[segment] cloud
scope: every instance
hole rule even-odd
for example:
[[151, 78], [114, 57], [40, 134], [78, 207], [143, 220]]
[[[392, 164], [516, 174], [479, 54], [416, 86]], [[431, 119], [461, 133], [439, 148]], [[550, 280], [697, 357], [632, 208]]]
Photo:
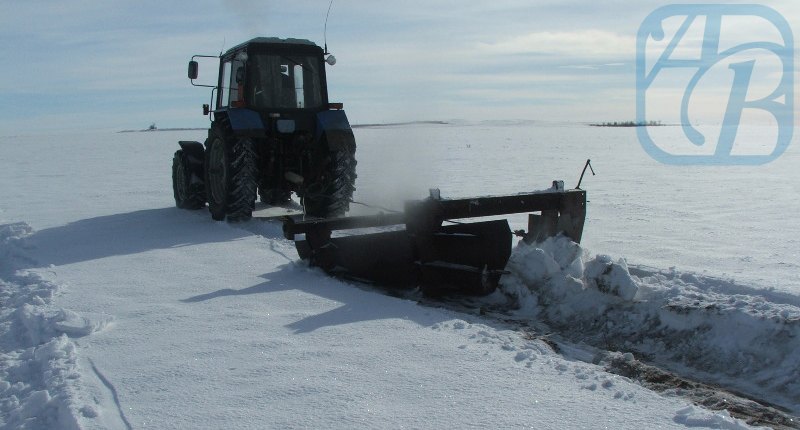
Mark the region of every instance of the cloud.
[[[569, 118], [601, 112], [624, 119], [633, 109], [635, 34], [644, 17], [664, 3], [656, 0], [592, 2], [585, 0], [498, 0], [491, 2], [465, 2], [458, 0], [409, 0], [405, 2], [365, 2], [358, 0], [334, 0], [328, 24], [328, 46], [340, 62], [327, 70], [331, 99], [344, 102], [355, 121], [368, 122], [397, 119], [482, 118], [506, 118], [510, 115], [556, 117], [566, 111]], [[0, 55], [8, 60], [0, 70], [0, 90], [13, 102], [0, 107], [0, 116], [10, 119], [0, 124], [0, 135], [22, 120], [45, 114], [49, 124], [72, 124], [72, 117], [59, 114], [77, 111], [88, 126], [140, 127], [145, 118], [137, 115], [156, 106], [163, 117], [145, 119], [166, 126], [205, 126], [204, 118], [197, 116], [196, 107], [208, 100], [210, 91], [191, 87], [186, 78], [186, 62], [192, 54], [217, 54], [225, 41], [226, 48], [255, 36], [303, 37], [322, 44], [324, 22], [329, 0], [290, 2], [247, 0], [200, 0], [188, 8], [184, 3], [155, 0], [98, 2], [90, 0], [44, 0], [33, 2], [5, 1], [0, 21]], [[764, 0], [793, 22], [800, 13], [800, 3], [795, 0]], [[201, 63], [201, 75], [216, 75], [214, 68]]]
[[622, 35], [609, 31], [597, 29], [589, 29], [576, 31], [558, 31], [536, 32], [517, 36], [491, 43], [478, 43], [477, 48], [484, 53], [498, 55], [537, 54], [559, 56], [565, 58], [583, 58], [587, 59], [606, 58], [633, 58], [635, 51], [635, 37], [631, 35]]
[[561, 69], [565, 69], [588, 70], [601, 70], [603, 69], [625, 67], [628, 64], [624, 63], [601, 63], [599, 64], [585, 64], [563, 65], [558, 67]]

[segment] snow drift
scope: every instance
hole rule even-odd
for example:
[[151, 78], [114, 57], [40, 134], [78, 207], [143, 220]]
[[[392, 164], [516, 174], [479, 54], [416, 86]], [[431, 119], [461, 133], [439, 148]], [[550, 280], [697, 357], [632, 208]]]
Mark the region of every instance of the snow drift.
[[616, 261], [605, 255], [590, 256], [581, 246], [562, 236], [533, 245], [522, 242], [515, 248], [507, 267], [510, 273], [501, 280], [501, 290], [514, 300], [519, 313], [542, 320], [571, 340], [614, 351], [632, 352], [647, 360], [668, 368], [686, 370], [701, 379], [725, 385], [797, 411], [800, 398], [800, 311], [796, 304], [771, 302], [764, 295], [714, 290], [725, 289], [725, 281], [705, 282], [695, 275], [674, 272], [662, 273], [640, 269], [632, 271], [622, 259]]
[[71, 311], [53, 306], [52, 301], [59, 288], [36, 273], [17, 269], [30, 261], [26, 255], [26, 237], [32, 233], [31, 227], [24, 223], [0, 225], [0, 329], [0, 424], [7, 428], [42, 429], [56, 428], [67, 429], [79, 429], [81, 417], [95, 418], [97, 414], [95, 407], [80, 397], [83, 383], [75, 345], [70, 338], [84, 336], [103, 328], [110, 321], [109, 317], [88, 318]]

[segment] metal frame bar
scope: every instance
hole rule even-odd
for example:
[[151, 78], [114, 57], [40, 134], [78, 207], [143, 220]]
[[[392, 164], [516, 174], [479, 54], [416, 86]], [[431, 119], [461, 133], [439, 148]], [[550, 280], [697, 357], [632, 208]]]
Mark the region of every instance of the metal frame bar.
[[580, 224], [579, 231], [569, 225], [565, 225], [565, 232], [576, 241], [580, 240], [585, 213], [586, 192], [582, 190], [567, 190], [553, 191], [542, 191], [502, 196], [492, 196], [458, 199], [436, 199], [432, 198], [406, 202], [405, 212], [388, 214], [382, 213], [375, 215], [296, 221], [289, 218], [284, 219], [284, 236], [292, 241], [295, 235], [324, 230], [329, 232], [339, 230], [376, 227], [405, 224], [410, 231], [435, 231], [445, 220], [494, 216], [507, 214], [543, 211], [553, 211], [570, 214], [570, 218], [574, 219], [571, 224]]

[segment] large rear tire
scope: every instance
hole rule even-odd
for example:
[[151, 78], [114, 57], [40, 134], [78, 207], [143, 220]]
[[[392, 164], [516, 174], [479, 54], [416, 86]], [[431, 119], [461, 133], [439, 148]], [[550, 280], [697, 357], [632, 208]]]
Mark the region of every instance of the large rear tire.
[[226, 218], [230, 221], [245, 221], [250, 219], [255, 206], [257, 187], [257, 168], [256, 155], [253, 142], [247, 138], [227, 138], [218, 132], [213, 134], [207, 145], [206, 156], [206, 181], [209, 210], [213, 219], [222, 221]]
[[205, 206], [205, 189], [201, 178], [195, 176], [194, 170], [187, 156], [183, 150], [179, 150], [174, 153], [172, 168], [172, 176], [174, 197], [177, 208], [196, 210]]
[[347, 147], [329, 151], [321, 175], [304, 190], [301, 202], [306, 213], [311, 216], [326, 218], [340, 216], [349, 210], [349, 206], [355, 187], [356, 174], [355, 143]]

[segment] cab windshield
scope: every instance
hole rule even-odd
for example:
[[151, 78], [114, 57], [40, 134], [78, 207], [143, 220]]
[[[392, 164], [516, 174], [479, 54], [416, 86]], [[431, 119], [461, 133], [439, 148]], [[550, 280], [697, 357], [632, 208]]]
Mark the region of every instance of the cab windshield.
[[267, 109], [296, 109], [319, 108], [323, 104], [320, 77], [321, 62], [317, 56], [311, 55], [288, 55], [256, 54], [250, 56], [247, 62], [249, 96], [248, 101], [254, 108]]

